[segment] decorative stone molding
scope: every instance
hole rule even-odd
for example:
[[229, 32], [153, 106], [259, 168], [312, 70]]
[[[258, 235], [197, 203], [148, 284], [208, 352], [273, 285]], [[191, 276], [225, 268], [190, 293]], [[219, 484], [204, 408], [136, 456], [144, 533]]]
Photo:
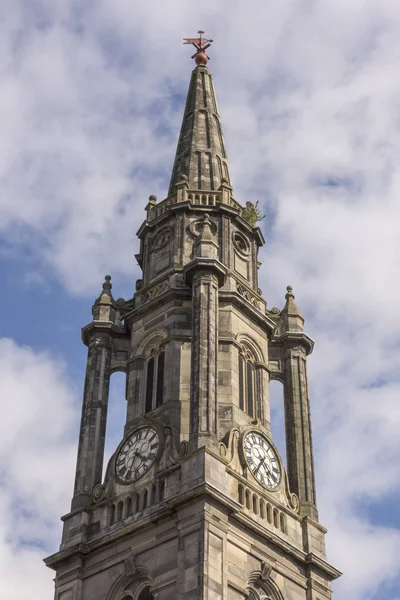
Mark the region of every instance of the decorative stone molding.
[[155, 285], [151, 287], [144, 290], [140, 295], [140, 302], [142, 305], [155, 299], [161, 295], [161, 294], [170, 289], [170, 279], [166, 278]]
[[236, 251], [243, 257], [249, 257], [251, 249], [249, 241], [240, 233], [236, 230], [232, 235], [232, 239], [233, 245]]
[[246, 287], [242, 284], [238, 282], [235, 283], [237, 283], [236, 288], [238, 293], [246, 300], [256, 308], [258, 309], [259, 307], [259, 301], [257, 297], [254, 293], [250, 291], [250, 289]]
[[173, 235], [173, 231], [171, 227], [165, 227], [158, 232], [151, 241], [151, 246], [153, 251], [159, 251], [170, 243], [172, 239]]

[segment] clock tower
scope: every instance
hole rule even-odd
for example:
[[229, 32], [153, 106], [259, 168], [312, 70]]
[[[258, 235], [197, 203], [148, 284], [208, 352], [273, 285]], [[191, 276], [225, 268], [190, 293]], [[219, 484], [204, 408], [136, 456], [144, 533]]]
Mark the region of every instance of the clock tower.
[[[313, 342], [304, 331], [304, 320], [288, 286], [283, 308], [269, 310], [258, 286], [258, 250], [264, 243], [257, 207], [234, 197], [213, 82], [206, 53], [211, 41], [201, 37], [184, 40], [197, 48], [168, 194], [161, 202], [151, 195], [145, 208], [146, 217], [138, 232], [141, 247], [136, 257], [142, 273], [132, 299], [114, 299], [109, 275], [92, 309], [93, 319], [81, 332], [88, 353], [74, 491], [70, 511], [62, 518], [64, 525], [60, 550], [44, 561], [55, 571], [55, 600], [326, 600], [331, 598], [330, 582], [341, 573], [328, 563], [325, 552], [325, 528], [319, 523], [316, 500], [306, 359], [313, 349]], [[102, 478], [110, 376], [118, 370], [126, 374], [126, 422], [123, 436]], [[271, 379], [283, 384], [287, 459], [285, 467], [271, 437], [269, 387]]]

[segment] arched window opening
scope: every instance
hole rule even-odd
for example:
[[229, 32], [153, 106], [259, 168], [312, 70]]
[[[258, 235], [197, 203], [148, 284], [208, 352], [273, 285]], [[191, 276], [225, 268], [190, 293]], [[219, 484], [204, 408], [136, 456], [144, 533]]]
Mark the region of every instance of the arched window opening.
[[280, 515], [280, 528], [283, 533], [286, 533], [286, 518], [284, 514], [282, 512]]
[[139, 595], [138, 600], [154, 600], [154, 598], [153, 594], [152, 594], [149, 586], [147, 586], [141, 591]]
[[132, 513], [132, 501], [131, 497], [128, 497], [125, 504], [125, 517], [127, 517], [131, 515]]
[[159, 500], [160, 502], [163, 501], [164, 497], [165, 489], [165, 482], [166, 481], [162, 480], [159, 485]]
[[279, 381], [273, 379], [270, 383], [270, 397], [271, 419], [271, 425], [272, 437], [282, 459], [286, 466], [286, 442], [285, 427], [284, 404], [284, 397], [283, 384]]
[[155, 484], [153, 484], [151, 490], [151, 496], [150, 505], [154, 505], [156, 502], [156, 491], [157, 489]]
[[265, 505], [264, 500], [260, 499], [260, 517], [263, 519], [265, 519]]
[[279, 528], [278, 510], [275, 508], [274, 507], [273, 514], [273, 521], [274, 527]]
[[122, 372], [117, 372], [112, 374], [110, 379], [109, 396], [107, 415], [105, 446], [103, 468], [103, 482], [109, 460], [123, 437], [125, 422], [126, 424], [126, 413], [127, 409], [126, 402], [126, 374]]
[[114, 504], [112, 504], [110, 508], [109, 519], [109, 523], [110, 525], [114, 524], [116, 515], [116, 508]]
[[152, 409], [153, 390], [154, 386], [154, 357], [151, 357], [147, 364], [147, 375], [146, 390], [146, 394], [145, 413], [150, 412]]
[[164, 372], [165, 352], [161, 351], [158, 356], [157, 373], [156, 396], [156, 407], [162, 406], [163, 400], [164, 378]]
[[248, 490], [246, 490], [246, 507], [249, 511], [251, 508], [251, 504], [250, 491]]
[[139, 506], [139, 494], [135, 493], [133, 497], [133, 511], [134, 513], [138, 512], [140, 507]]
[[146, 508], [148, 504], [148, 492], [146, 489], [143, 493], [142, 508], [143, 510], [146, 509]]
[[269, 524], [272, 524], [272, 508], [270, 504], [268, 503], [267, 502], [266, 508], [267, 520]]
[[121, 521], [123, 517], [123, 503], [124, 502], [120, 501], [117, 506], [117, 521]]
[[256, 495], [254, 493], [252, 499], [253, 506], [253, 510], [254, 514], [258, 515], [258, 499]]
[[242, 485], [240, 483], [238, 486], [238, 499], [239, 503], [243, 505], [244, 503], [244, 489]]
[[256, 387], [255, 382], [255, 369], [254, 365], [255, 359], [251, 351], [246, 347], [243, 346], [239, 354], [239, 408], [245, 412], [251, 417], [256, 417], [255, 400], [255, 391]]
[[163, 404], [164, 390], [165, 351], [163, 349], [153, 348], [150, 352], [150, 356], [147, 362], [146, 377], [145, 411], [146, 413], [151, 411]]

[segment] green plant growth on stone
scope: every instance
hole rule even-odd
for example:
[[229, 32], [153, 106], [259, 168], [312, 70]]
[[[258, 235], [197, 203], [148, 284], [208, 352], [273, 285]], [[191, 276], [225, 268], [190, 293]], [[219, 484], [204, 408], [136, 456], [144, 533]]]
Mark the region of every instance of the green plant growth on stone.
[[248, 222], [250, 226], [254, 227], [257, 223], [265, 218], [265, 215], [262, 215], [260, 209], [258, 200], [255, 204], [252, 202], [247, 200], [246, 204], [246, 208], [242, 212], [242, 218]]

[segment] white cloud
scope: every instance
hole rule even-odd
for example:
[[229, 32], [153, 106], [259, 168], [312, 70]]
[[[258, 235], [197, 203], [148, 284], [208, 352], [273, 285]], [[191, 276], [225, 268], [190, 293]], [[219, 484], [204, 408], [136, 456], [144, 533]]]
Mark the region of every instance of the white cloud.
[[[215, 41], [210, 66], [214, 73], [237, 200], [259, 199], [268, 211], [268, 245], [263, 253], [262, 286], [269, 305], [282, 305], [285, 285], [292, 284], [306, 319], [306, 331], [318, 341], [310, 365], [318, 471], [317, 490], [322, 522], [331, 529], [327, 539], [330, 560], [346, 573], [335, 589], [344, 600], [366, 600], [391, 579], [400, 579], [398, 531], [357, 510], [358, 502], [376, 502], [381, 514], [390, 495], [399, 492], [400, 476], [396, 460], [399, 450], [399, 378], [400, 301], [399, 270], [400, 123], [399, 44], [400, 4], [394, 1], [292, 0], [284, 3], [242, 2], [205, 0], [196, 10], [185, 1], [141, 3], [103, 1], [94, 7], [42, 0], [28, 15], [25, 3], [16, 2], [8, 9], [0, 49], [3, 77], [0, 104], [0, 229], [4, 243], [16, 251], [30, 245], [36, 279], [53, 274], [71, 294], [96, 293], [105, 271], [111, 271], [115, 279], [134, 276], [135, 231], [142, 219], [148, 194], [165, 194], [182, 112], [173, 94], [186, 92], [190, 71], [189, 52], [180, 46], [180, 39], [203, 26]], [[30, 398], [32, 388], [38, 392], [22, 411], [23, 423], [41, 423], [53, 405], [36, 402], [39, 395], [50, 402], [51, 389], [60, 389], [62, 409], [68, 413], [69, 399], [62, 377], [43, 390], [28, 359], [44, 368], [50, 359], [12, 345], [10, 356], [19, 355], [34, 382], [26, 388], [15, 367], [6, 368], [8, 387], [17, 386], [19, 398]], [[63, 481], [46, 479], [46, 460], [64, 459], [63, 441], [57, 451], [56, 438], [49, 439], [55, 452], [24, 478], [8, 473], [10, 490], [1, 501], [5, 508], [18, 486], [23, 486], [23, 498], [30, 498], [39, 479], [52, 487], [48, 496], [55, 500], [49, 513], [52, 526], [65, 506]], [[8, 453], [13, 428], [8, 425], [0, 445]], [[28, 577], [45, 578], [39, 565]], [[23, 461], [20, 453], [8, 460]], [[47, 440], [31, 440], [35, 447]], [[8, 547], [5, 562], [12, 558]]]
[[75, 461], [76, 449], [78, 406], [76, 402], [74, 385], [66, 377], [64, 364], [59, 360], [44, 353], [38, 353], [27, 347], [19, 346], [10, 339], [0, 338], [0, 395], [3, 400], [0, 424], [0, 507], [2, 516], [0, 528], [0, 584], [1, 596], [10, 600], [20, 600], [25, 597], [50, 598], [53, 594], [52, 573], [43, 566], [42, 559], [46, 553], [54, 552], [60, 543], [61, 530], [60, 521], [61, 511], [67, 512], [73, 486], [73, 465]]

